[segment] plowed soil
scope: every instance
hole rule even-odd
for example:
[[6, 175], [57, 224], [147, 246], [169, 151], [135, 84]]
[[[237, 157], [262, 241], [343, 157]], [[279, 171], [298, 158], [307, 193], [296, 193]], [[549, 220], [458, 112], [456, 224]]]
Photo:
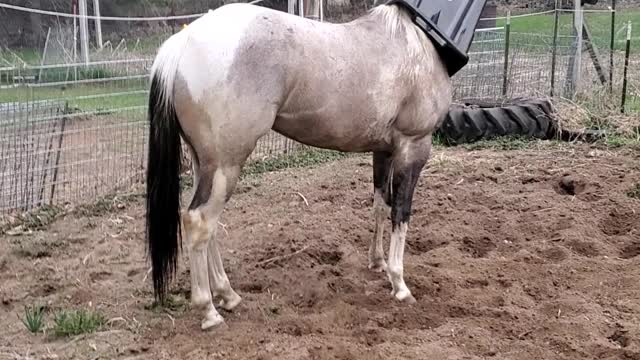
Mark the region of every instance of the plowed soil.
[[[361, 155], [307, 169], [292, 169], [243, 180], [222, 217], [219, 237], [230, 282], [244, 300], [234, 312], [221, 311], [227, 325], [206, 333], [200, 330], [201, 313], [189, 307], [188, 254], [182, 253], [178, 280], [173, 283], [171, 306], [165, 309], [154, 308], [143, 238], [144, 209], [142, 197], [116, 198], [110, 206], [90, 208], [61, 217], [42, 231], [14, 232], [0, 236], [0, 359], [102, 359], [127, 358], [144, 359], [640, 359], [640, 202], [629, 190], [640, 181], [640, 154], [632, 149], [603, 150], [582, 146], [540, 144], [510, 151], [437, 149], [417, 188], [405, 255], [405, 278], [418, 303], [409, 306], [392, 300], [386, 275], [367, 270], [367, 250], [373, 231], [371, 160]], [[47, 304], [47, 327], [52, 328], [52, 312], [58, 309], [89, 308], [103, 313], [110, 322], [97, 332], [68, 338], [29, 333], [20, 320], [25, 304]]]

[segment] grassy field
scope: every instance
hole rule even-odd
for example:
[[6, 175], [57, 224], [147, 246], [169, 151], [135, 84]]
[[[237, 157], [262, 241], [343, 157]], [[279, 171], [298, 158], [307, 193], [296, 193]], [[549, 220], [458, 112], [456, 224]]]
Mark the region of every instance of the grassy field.
[[145, 106], [147, 99], [147, 87], [143, 84], [127, 84], [102, 86], [93, 84], [91, 85], [78, 85], [66, 88], [54, 87], [28, 88], [24, 87], [0, 90], [0, 103], [13, 102], [20, 102], [56, 99], [64, 101], [68, 101], [69, 107], [78, 111], [90, 111], [113, 110], [135, 106]]
[[[554, 20], [554, 14], [545, 14], [533, 16], [513, 18], [511, 28], [515, 40], [519, 42], [529, 42], [533, 45], [550, 45], [553, 34]], [[585, 15], [585, 21], [591, 32], [597, 48], [608, 49], [610, 45], [611, 14], [608, 12], [599, 12], [593, 13], [587, 12]], [[616, 23], [615, 50], [624, 50], [626, 35], [626, 24], [630, 21], [634, 24], [640, 24], [640, 10], [623, 10], [616, 13]], [[570, 39], [565, 37], [572, 35], [572, 29], [573, 13], [565, 13], [560, 15], [559, 24], [559, 44], [566, 46], [570, 43]], [[635, 54], [640, 52], [640, 29], [635, 29], [632, 35], [632, 50]], [[497, 26], [504, 26], [506, 21], [503, 19], [498, 19]], [[537, 36], [528, 36], [522, 34], [539, 35]]]

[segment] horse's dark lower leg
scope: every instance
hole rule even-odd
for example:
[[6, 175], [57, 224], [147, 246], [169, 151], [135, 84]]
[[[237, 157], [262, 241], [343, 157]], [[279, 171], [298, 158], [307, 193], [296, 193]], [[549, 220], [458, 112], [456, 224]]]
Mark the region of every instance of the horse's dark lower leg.
[[394, 155], [391, 172], [391, 203], [391, 211], [392, 231], [389, 250], [389, 256], [387, 273], [393, 289], [392, 293], [399, 301], [416, 302], [404, 281], [403, 270], [405, 241], [411, 212], [414, 191], [421, 172], [429, 157], [431, 146], [430, 139], [428, 143], [417, 144], [401, 151]]
[[388, 178], [391, 161], [391, 154], [383, 152], [374, 152], [373, 157], [373, 169], [374, 197], [373, 203], [375, 222], [375, 230], [374, 237], [370, 240], [369, 257], [369, 263], [368, 267], [373, 271], [380, 272], [386, 270], [387, 265], [384, 259], [383, 243], [385, 223], [389, 213], [390, 207], [390, 203], [388, 187]]

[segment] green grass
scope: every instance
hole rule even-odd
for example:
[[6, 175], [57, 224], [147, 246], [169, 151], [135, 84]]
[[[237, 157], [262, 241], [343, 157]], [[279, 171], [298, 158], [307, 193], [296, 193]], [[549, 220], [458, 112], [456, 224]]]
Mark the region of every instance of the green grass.
[[625, 105], [625, 112], [628, 113], [640, 113], [640, 96], [635, 96], [631, 95], [627, 97]]
[[281, 170], [284, 169], [309, 167], [348, 157], [351, 154], [334, 151], [307, 147], [289, 154], [284, 154], [263, 160], [249, 162], [242, 170], [241, 178], [258, 175], [263, 173]]
[[7, 62], [11, 64], [20, 64], [25, 63], [33, 65], [40, 63], [41, 59], [41, 50], [37, 49], [27, 48], [22, 48], [18, 49], [13, 49], [9, 51], [5, 49], [0, 52], [0, 60], [5, 60], [0, 62], [1, 66], [5, 66]]
[[32, 333], [34, 334], [38, 333], [42, 331], [44, 327], [44, 322], [45, 306], [24, 306], [24, 318], [21, 319], [26, 328]]
[[[554, 13], [511, 19], [512, 42], [514, 46], [550, 46], [553, 34], [554, 20]], [[593, 13], [586, 12], [584, 18], [593, 36], [596, 47], [600, 49], [610, 49], [610, 36], [611, 16], [609, 12]], [[634, 24], [640, 24], [640, 10], [621, 10], [616, 13], [616, 40], [614, 49], [621, 51], [625, 49], [626, 30], [617, 32], [630, 21]], [[562, 13], [559, 18], [559, 36], [572, 35], [572, 13]], [[634, 29], [632, 36], [632, 53], [640, 53], [640, 29]], [[565, 46], [570, 45], [570, 39], [559, 38], [559, 44]], [[497, 22], [497, 26], [505, 26], [506, 20], [500, 18]]]
[[640, 149], [640, 138], [636, 138], [624, 136], [617, 135], [613, 135], [607, 136], [605, 140], [603, 145], [609, 148], [619, 148], [626, 147], [636, 149]]
[[[83, 334], [92, 333], [102, 328], [106, 323], [106, 318], [101, 314], [92, 310], [79, 309], [77, 310], [59, 310], [54, 313], [53, 326], [50, 331], [56, 336], [61, 337], [73, 336]], [[43, 331], [45, 327], [44, 314], [45, 316], [45, 306], [25, 306], [25, 314], [22, 320], [25, 326], [30, 332], [35, 334]]]
[[92, 333], [100, 329], [106, 322], [106, 318], [101, 314], [94, 311], [81, 309], [77, 310], [60, 310], [54, 314], [54, 322], [53, 333], [57, 336], [63, 337], [68, 336], [73, 336], [88, 333]]
[[487, 149], [500, 150], [505, 151], [526, 149], [537, 143], [538, 139], [516, 136], [503, 136], [505, 137], [500, 137], [485, 139], [472, 143], [460, 145], [464, 148], [471, 151], [476, 150]]
[[[34, 77], [29, 82], [35, 82], [34, 86], [22, 86], [15, 88], [8, 88], [0, 90], [0, 103], [11, 102], [25, 102], [43, 100], [57, 100], [61, 102], [67, 102], [71, 111], [88, 112], [114, 110], [138, 106], [145, 106], [147, 102], [148, 83], [146, 77], [122, 80], [114, 80], [114, 78], [127, 76], [131, 70], [123, 68], [112, 69], [96, 65], [88, 67], [78, 67], [75, 71], [72, 67], [53, 68], [40, 70], [31, 68], [23, 68], [18, 71], [0, 72], [0, 85], [9, 85], [14, 83], [15, 75]], [[85, 83], [73, 83], [76, 79], [79, 81], [92, 80]]]
[[69, 108], [74, 111], [88, 111], [111, 110], [136, 106], [146, 106], [148, 96], [147, 93], [117, 94], [138, 91], [147, 91], [147, 84], [134, 84], [122, 86], [115, 86], [111, 83], [104, 86], [93, 84], [90, 85], [78, 85], [70, 87], [50, 87], [30, 88], [24, 87], [0, 90], [0, 103], [7, 102], [22, 102], [38, 100], [60, 100], [61, 102], [68, 101]]

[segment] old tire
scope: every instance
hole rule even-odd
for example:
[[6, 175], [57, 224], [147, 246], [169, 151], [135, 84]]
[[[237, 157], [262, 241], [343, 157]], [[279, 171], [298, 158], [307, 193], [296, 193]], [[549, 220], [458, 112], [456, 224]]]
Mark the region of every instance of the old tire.
[[475, 142], [482, 139], [487, 139], [502, 136], [522, 136], [543, 139], [548, 139], [554, 136], [555, 128], [553, 118], [553, 107], [548, 101], [535, 99], [517, 99], [508, 103], [502, 104], [480, 103], [468, 103], [452, 106], [446, 118], [439, 129], [439, 134], [446, 143], [452, 145]]

